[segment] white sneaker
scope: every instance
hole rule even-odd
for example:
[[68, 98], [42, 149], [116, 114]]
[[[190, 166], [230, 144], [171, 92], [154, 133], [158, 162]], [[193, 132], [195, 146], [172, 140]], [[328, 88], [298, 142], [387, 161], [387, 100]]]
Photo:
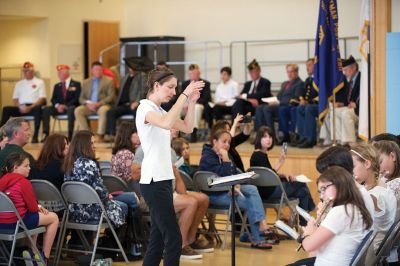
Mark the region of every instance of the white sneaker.
[[204, 256], [200, 254], [194, 250], [189, 246], [184, 246], [186, 247], [182, 248], [182, 253], [180, 258], [186, 260], [191, 260], [202, 259], [203, 257]]

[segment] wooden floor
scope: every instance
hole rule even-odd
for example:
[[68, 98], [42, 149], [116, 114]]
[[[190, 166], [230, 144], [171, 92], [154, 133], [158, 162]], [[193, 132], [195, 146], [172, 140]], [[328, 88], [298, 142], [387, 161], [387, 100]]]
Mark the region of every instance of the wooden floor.
[[[248, 244], [239, 243], [236, 238], [237, 247], [236, 254], [236, 265], [263, 265], [285, 265], [307, 256], [304, 252], [296, 252], [297, 243], [293, 240], [287, 240], [283, 241], [278, 245], [274, 245], [273, 249], [268, 251], [251, 249]], [[301, 149], [289, 147], [288, 154], [285, 164], [280, 172], [285, 173], [300, 174], [304, 174], [314, 181], [318, 177], [318, 173], [315, 168], [315, 159], [323, 150], [318, 148], [308, 149]], [[224, 252], [220, 248], [216, 248], [214, 253], [204, 255], [202, 260], [192, 261], [181, 261], [181, 265], [230, 265], [231, 253], [229, 247]], [[96, 154], [100, 160], [111, 160], [111, 145], [104, 143], [96, 143]], [[254, 148], [250, 143], [244, 143], [237, 148], [241, 156], [246, 169], [249, 167], [249, 160]], [[190, 144], [191, 152], [191, 163], [198, 164], [201, 154], [201, 150], [203, 143]], [[41, 144], [29, 144], [24, 148], [36, 158], [41, 148]], [[277, 159], [281, 151], [281, 146], [275, 146], [269, 155], [272, 165], [276, 163]], [[314, 199], [317, 200], [316, 185], [313, 181], [309, 186]], [[268, 211], [267, 216], [267, 221], [272, 224], [275, 218], [273, 211]], [[71, 261], [63, 261], [60, 265], [76, 265]], [[129, 265], [142, 265], [142, 261], [132, 262]], [[113, 263], [113, 265], [125, 265], [125, 263]], [[227, 244], [230, 245], [230, 237]]]

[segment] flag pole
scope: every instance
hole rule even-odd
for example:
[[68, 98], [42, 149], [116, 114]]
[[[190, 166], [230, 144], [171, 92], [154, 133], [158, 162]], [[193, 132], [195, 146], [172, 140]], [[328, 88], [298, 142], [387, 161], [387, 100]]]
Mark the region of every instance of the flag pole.
[[335, 111], [336, 107], [336, 94], [337, 93], [333, 92], [333, 106], [332, 111], [333, 109], [332, 115], [333, 116], [332, 119], [333, 126], [332, 124], [333, 135], [332, 146], [336, 146], [336, 114], [335, 116], [336, 110]]

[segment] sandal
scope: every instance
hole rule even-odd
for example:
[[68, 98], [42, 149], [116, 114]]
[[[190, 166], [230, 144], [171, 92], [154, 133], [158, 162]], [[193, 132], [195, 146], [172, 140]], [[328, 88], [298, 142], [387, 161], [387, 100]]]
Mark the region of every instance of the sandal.
[[267, 250], [272, 249], [272, 245], [264, 241], [260, 241], [258, 242], [252, 242], [251, 247], [251, 248], [260, 249]]

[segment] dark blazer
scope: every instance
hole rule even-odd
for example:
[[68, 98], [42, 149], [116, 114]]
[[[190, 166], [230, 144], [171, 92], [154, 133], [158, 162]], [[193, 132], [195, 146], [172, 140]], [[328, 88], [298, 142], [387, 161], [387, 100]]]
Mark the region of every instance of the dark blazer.
[[[208, 107], [208, 102], [211, 102], [211, 95], [210, 82], [201, 78], [199, 79], [205, 82], [205, 86], [204, 87], [201, 91], [200, 97], [198, 101], [196, 102], [198, 103], [206, 106], [207, 105]], [[181, 89], [182, 93], [190, 83], [192, 81], [188, 80], [187, 80], [182, 83], [182, 91]]]
[[257, 85], [257, 86], [256, 90], [253, 90], [252, 94], [248, 94], [251, 88], [252, 82], [254, 81], [249, 81], [245, 83], [243, 89], [241, 93], [245, 93], [247, 94], [247, 98], [257, 99], [259, 103], [262, 103], [262, 98], [268, 97], [272, 97], [271, 90], [271, 82], [267, 79], [261, 77]]
[[318, 103], [318, 92], [313, 86], [313, 77], [311, 76], [307, 78], [304, 83], [304, 87], [301, 88], [301, 90], [299, 90], [299, 94], [298, 96], [300, 100], [304, 100], [308, 103], [310, 104], [314, 103]]
[[[103, 75], [100, 81], [99, 86], [99, 103], [100, 101], [103, 105], [106, 104], [113, 104], [115, 97], [115, 92], [114, 81], [110, 78]], [[81, 94], [79, 100], [80, 104], [84, 105], [87, 100], [90, 100], [92, 85], [92, 79], [91, 77], [83, 81]]]
[[79, 99], [81, 91], [81, 83], [77, 81], [71, 79], [71, 80], [67, 89], [67, 95], [66, 100], [64, 99], [62, 82], [60, 82], [54, 85], [53, 93], [52, 95], [51, 102], [54, 107], [57, 104], [63, 104], [69, 106], [78, 106], [79, 104]]
[[303, 90], [304, 86], [304, 83], [299, 77], [292, 81], [292, 82], [290, 86], [287, 90], [285, 88], [287, 85], [289, 81], [286, 81], [282, 83], [280, 91], [278, 93], [277, 97], [280, 102], [281, 105], [295, 104], [298, 103], [298, 98], [296, 97], [300, 94], [298, 93]]
[[[344, 104], [346, 107], [349, 103], [348, 99], [350, 83], [344, 78], [344, 88], [341, 89], [336, 95], [336, 102], [340, 102]], [[360, 92], [360, 84], [361, 72], [359, 72], [351, 92], [350, 101], [355, 102], [358, 107], [359, 102]]]
[[[133, 78], [132, 82], [129, 88], [129, 101], [130, 103], [134, 102], [138, 102], [145, 97], [145, 90], [147, 79], [147, 75], [143, 72], [137, 72]], [[129, 75], [130, 74], [127, 74], [121, 79], [119, 91], [117, 100], [114, 105], [118, 105], [120, 101], [122, 94], [123, 89], [128, 79]]]

